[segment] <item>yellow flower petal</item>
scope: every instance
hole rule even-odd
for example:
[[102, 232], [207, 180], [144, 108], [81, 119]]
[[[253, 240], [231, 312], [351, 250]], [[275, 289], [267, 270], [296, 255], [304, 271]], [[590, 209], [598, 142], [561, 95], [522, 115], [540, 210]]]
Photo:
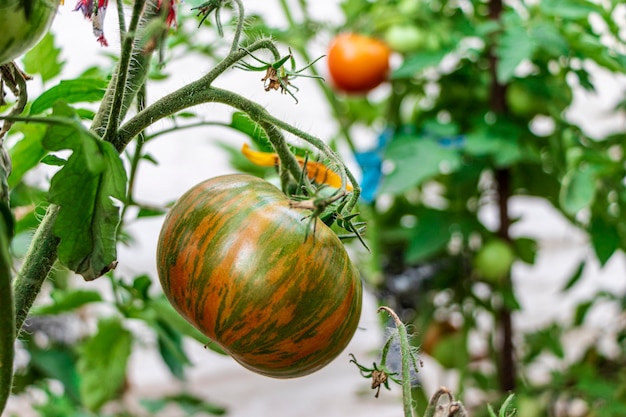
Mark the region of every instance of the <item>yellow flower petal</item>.
[[[319, 184], [325, 184], [335, 188], [341, 188], [341, 178], [338, 174], [331, 170], [322, 163], [311, 161], [307, 161], [303, 158], [298, 156], [296, 158], [299, 164], [306, 174], [309, 179]], [[251, 149], [248, 144], [244, 144], [241, 151], [243, 155], [255, 165], [267, 167], [278, 166], [280, 162], [278, 155], [274, 153], [256, 151]], [[346, 184], [346, 190], [350, 192], [354, 189], [350, 184]]]
[[263, 152], [257, 151], [251, 149], [248, 144], [244, 144], [241, 151], [244, 156], [254, 164], [260, 166], [269, 167], [278, 166], [280, 161], [278, 155], [274, 153]]

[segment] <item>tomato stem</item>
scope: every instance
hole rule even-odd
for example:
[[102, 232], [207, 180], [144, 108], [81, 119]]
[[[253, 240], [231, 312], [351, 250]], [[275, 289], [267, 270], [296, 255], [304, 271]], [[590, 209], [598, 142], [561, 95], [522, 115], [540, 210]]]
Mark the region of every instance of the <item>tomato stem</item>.
[[410, 376], [411, 360], [410, 358], [412, 354], [410, 349], [410, 345], [406, 328], [396, 313], [390, 307], [384, 306], [380, 306], [377, 312], [385, 311], [393, 320], [398, 332], [399, 342], [400, 342], [402, 386], [403, 394], [403, 399], [404, 417], [413, 417], [413, 403], [411, 389], [411, 380]]
[[10, 171], [8, 154], [0, 142], [0, 414], [2, 414], [11, 391], [13, 374], [14, 345], [15, 337], [15, 316], [13, 290], [11, 282], [12, 268], [12, 259], [9, 252], [9, 246], [12, 233], [12, 221], [9, 206], [9, 190], [7, 179]]

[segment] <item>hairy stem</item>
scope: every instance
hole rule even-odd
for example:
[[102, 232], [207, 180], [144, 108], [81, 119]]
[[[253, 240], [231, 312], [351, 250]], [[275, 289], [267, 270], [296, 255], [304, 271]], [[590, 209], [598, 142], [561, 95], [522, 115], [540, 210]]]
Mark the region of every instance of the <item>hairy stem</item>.
[[231, 55], [238, 51], [239, 48], [241, 35], [243, 31], [244, 21], [245, 16], [244, 15], [245, 11], [241, 0], [232, 0], [236, 6], [238, 10], [238, 16], [237, 23], [229, 55]]
[[11, 280], [12, 270], [12, 259], [9, 252], [10, 241], [12, 234], [12, 219], [9, 204], [9, 189], [7, 181], [10, 170], [10, 158], [0, 141], [0, 416], [4, 409], [11, 391], [13, 371], [15, 329], [15, 315], [13, 293]]
[[[145, 7], [137, 25], [138, 29], [124, 38], [122, 54], [129, 53], [128, 64], [123, 63], [121, 58], [113, 74], [98, 111], [93, 120], [91, 129], [101, 137], [105, 135], [111, 117], [115, 115], [116, 123], [124, 119], [137, 93], [146, 80], [149, 70], [152, 54], [146, 53], [140, 48], [136, 47], [136, 32], [145, 27], [155, 18], [160, 18], [156, 0], [150, 0]], [[137, 8], [137, 3], [144, 4], [144, 1], [139, 0], [134, 4]], [[121, 74], [124, 64], [127, 70]], [[123, 83], [119, 81], [120, 77], [126, 79]], [[126, 46], [130, 38], [130, 47]], [[111, 136], [116, 136], [111, 131]], [[135, 16], [131, 17], [134, 21]]]
[[4, 216], [0, 215], [0, 414], [2, 414], [11, 391], [13, 372], [14, 349], [15, 333], [15, 316], [13, 295], [13, 291], [11, 281], [12, 259], [9, 253], [9, 237], [8, 226], [5, 221]]
[[114, 85], [113, 100], [108, 117], [108, 121], [105, 132], [103, 135], [103, 140], [110, 140], [109, 138], [113, 137], [119, 126], [123, 103], [126, 92], [126, 86], [133, 53], [133, 47], [135, 42], [137, 29], [145, 2], [145, 0], [135, 0], [133, 10], [133, 12], [129, 28], [127, 32], [121, 32], [121, 36], [123, 40], [122, 45], [120, 59], [116, 72], [116, 76]]
[[50, 205], [34, 236], [21, 268], [16, 277], [14, 284], [16, 318], [15, 327], [18, 335], [31, 307], [40, 291], [42, 285], [56, 261], [59, 239], [54, 235], [53, 230], [54, 223], [58, 214], [59, 207], [55, 205]]
[[378, 310], [378, 312], [385, 311], [393, 320], [397, 329], [400, 343], [401, 364], [402, 372], [403, 409], [405, 417], [413, 417], [413, 404], [411, 388], [411, 379], [410, 375], [411, 363], [411, 358], [410, 345], [406, 328], [395, 312], [390, 308], [386, 306], [381, 306]]

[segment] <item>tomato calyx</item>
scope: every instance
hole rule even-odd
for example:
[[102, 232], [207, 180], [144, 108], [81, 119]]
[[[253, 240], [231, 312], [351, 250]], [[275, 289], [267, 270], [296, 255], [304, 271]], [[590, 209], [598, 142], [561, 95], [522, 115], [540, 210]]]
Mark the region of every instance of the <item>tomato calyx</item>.
[[[304, 71], [312, 66], [325, 56], [323, 55], [317, 58], [300, 69], [296, 69], [295, 59], [290, 48], [288, 54], [273, 62], [267, 62], [257, 57], [249, 51], [244, 48], [239, 48], [252, 58], [263, 65], [259, 66], [252, 65], [244, 61], [241, 61], [233, 67], [247, 71], [265, 71], [265, 75], [261, 80], [264, 84], [265, 91], [278, 90], [283, 94], [288, 94], [294, 99], [297, 105], [298, 101], [295, 95], [290, 89], [290, 87], [298, 91], [300, 90], [294, 85], [290, 81], [298, 77], [314, 78], [323, 80], [323, 77], [317, 75], [303, 74]], [[290, 68], [285, 68], [288, 61], [290, 64]]]

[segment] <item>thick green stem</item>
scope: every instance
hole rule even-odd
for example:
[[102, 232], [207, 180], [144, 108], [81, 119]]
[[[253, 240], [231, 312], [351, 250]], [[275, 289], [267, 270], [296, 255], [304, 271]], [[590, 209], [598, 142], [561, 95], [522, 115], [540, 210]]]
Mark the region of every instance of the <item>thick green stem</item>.
[[[152, 54], [144, 52], [137, 44], [136, 36], [138, 32], [156, 18], [160, 18], [156, 2], [151, 0], [143, 12], [135, 31], [123, 34], [123, 47], [120, 60], [113, 74], [107, 90], [101, 102], [100, 108], [95, 116], [91, 127], [100, 137], [104, 137], [111, 117], [118, 121], [123, 120], [127, 113], [141, 86], [145, 83], [149, 70]], [[127, 62], [123, 58], [127, 53], [129, 58]], [[122, 69], [126, 71], [120, 76]], [[137, 3], [144, 4], [143, 0], [138, 2]], [[125, 80], [122, 84], [120, 77]], [[135, 20], [135, 15], [130, 19]]]
[[12, 234], [12, 220], [9, 205], [9, 189], [7, 181], [10, 169], [10, 160], [4, 148], [0, 142], [0, 416], [4, 409], [11, 391], [13, 371], [15, 329], [15, 315], [13, 293], [11, 280], [12, 270], [12, 259], [9, 252], [10, 241]]
[[[126, 90], [129, 71], [131, 64], [137, 28], [138, 27], [145, 0], [135, 0], [131, 21], [128, 32], [121, 32], [123, 41], [121, 51], [120, 60], [116, 72], [116, 76], [114, 85], [113, 100], [108, 117], [108, 121], [105, 132], [103, 135], [103, 140], [110, 140], [118, 129], [125, 96], [127, 96]], [[139, 90], [134, 90], [135, 93]]]
[[390, 307], [382, 306], [377, 310], [387, 312], [393, 320], [398, 332], [399, 341], [400, 343], [401, 365], [403, 400], [404, 417], [413, 417], [413, 404], [411, 388], [411, 379], [410, 375], [411, 363], [411, 355], [410, 344], [406, 328], [395, 312]]
[[53, 234], [53, 228], [59, 209], [57, 205], [50, 205], [34, 236], [21, 268], [14, 282], [16, 320], [15, 323], [16, 333], [18, 335], [31, 307], [40, 291], [42, 285], [56, 261], [59, 239]]
[[8, 226], [5, 221], [4, 216], [0, 215], [0, 415], [2, 414], [11, 391], [13, 372], [14, 349], [15, 333], [15, 316], [13, 295], [13, 291], [11, 281], [11, 274], [12, 264], [9, 249]]

